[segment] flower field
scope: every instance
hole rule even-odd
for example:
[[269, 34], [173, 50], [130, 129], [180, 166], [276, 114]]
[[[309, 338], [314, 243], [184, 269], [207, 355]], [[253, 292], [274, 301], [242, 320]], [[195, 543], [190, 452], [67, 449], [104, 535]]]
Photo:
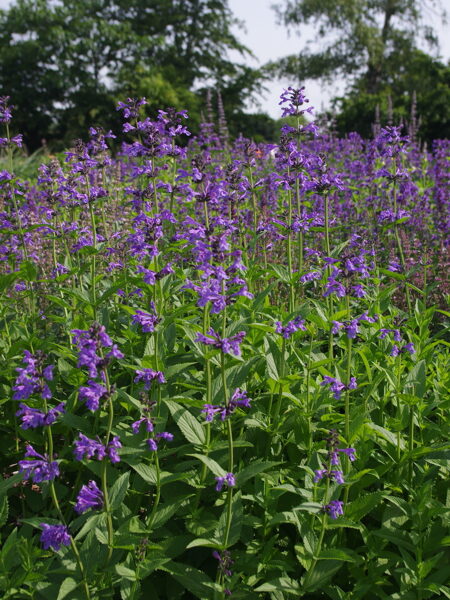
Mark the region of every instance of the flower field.
[[10, 136], [14, 113], [7, 97], [0, 98], [0, 199], [1, 374], [0, 589], [2, 598], [43, 600], [244, 599], [420, 600], [450, 597], [449, 286], [449, 140], [436, 141], [428, 150], [404, 135], [399, 127], [378, 128], [372, 141], [354, 134], [339, 140], [303, 119], [311, 110], [302, 90], [287, 89], [279, 101], [285, 121], [278, 146], [228, 139], [225, 121], [202, 123], [200, 135], [190, 135], [187, 113], [168, 109], [153, 119], [145, 116], [145, 100], [118, 103], [125, 122], [121, 133], [91, 128], [88, 142], [77, 141], [62, 161], [52, 157], [41, 165], [37, 177], [27, 181], [15, 175], [16, 146], [22, 146], [21, 135]]

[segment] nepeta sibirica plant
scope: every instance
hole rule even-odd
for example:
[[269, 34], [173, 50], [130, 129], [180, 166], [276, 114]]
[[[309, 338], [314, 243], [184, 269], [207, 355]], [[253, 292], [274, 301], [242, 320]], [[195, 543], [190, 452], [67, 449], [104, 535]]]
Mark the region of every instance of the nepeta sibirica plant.
[[[2, 599], [137, 600], [148, 598], [190, 600], [328, 598], [424, 600], [449, 596], [448, 575], [448, 400], [449, 380], [448, 307], [448, 139], [423, 150], [397, 127], [382, 128], [373, 141], [354, 135], [339, 140], [302, 117], [313, 117], [303, 89], [288, 88], [281, 97], [281, 108], [289, 118], [277, 147], [258, 145], [242, 137], [230, 141], [222, 115], [219, 131], [209, 116], [198, 137], [190, 134], [187, 113], [164, 108], [151, 117], [144, 99], [126, 99], [117, 106], [124, 118], [123, 131], [106, 132], [94, 127], [68, 150], [64, 161], [53, 158], [40, 167], [36, 180], [24, 181], [15, 175], [13, 149], [22, 142], [14, 127], [13, 100], [0, 99], [0, 285], [2, 449], [0, 491], [0, 587]], [[113, 139], [122, 145], [113, 157], [108, 147]]]

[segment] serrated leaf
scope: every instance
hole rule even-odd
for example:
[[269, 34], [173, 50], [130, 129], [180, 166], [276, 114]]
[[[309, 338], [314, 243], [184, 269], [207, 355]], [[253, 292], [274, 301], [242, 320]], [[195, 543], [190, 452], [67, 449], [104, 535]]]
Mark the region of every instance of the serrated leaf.
[[236, 484], [239, 488], [247, 481], [252, 478], [256, 475], [265, 471], [281, 463], [273, 461], [256, 460], [252, 463], [240, 471], [236, 476]]
[[360, 496], [350, 503], [345, 507], [345, 513], [346, 517], [355, 521], [358, 521], [377, 506], [383, 497], [383, 492], [375, 492], [367, 495]]
[[165, 403], [168, 407], [181, 432], [189, 442], [197, 446], [202, 446], [205, 444], [206, 438], [205, 430], [197, 420], [190, 412], [179, 405], [171, 401], [165, 401]]
[[293, 580], [288, 577], [283, 577], [274, 579], [262, 585], [255, 589], [255, 592], [286, 592], [294, 596], [299, 596], [299, 597], [303, 595], [302, 589], [297, 581]]
[[126, 472], [120, 475], [111, 488], [109, 492], [111, 510], [113, 511], [117, 509], [122, 503], [126, 495], [127, 491], [129, 487], [129, 483], [130, 473]]
[[347, 562], [357, 562], [359, 557], [353, 552], [347, 549], [329, 548], [331, 549], [322, 549], [317, 559], [320, 560], [337, 560]]
[[78, 584], [76, 580], [70, 577], [67, 577], [62, 583], [59, 589], [59, 594], [58, 592], [57, 600], [62, 600], [73, 591], [77, 588]]

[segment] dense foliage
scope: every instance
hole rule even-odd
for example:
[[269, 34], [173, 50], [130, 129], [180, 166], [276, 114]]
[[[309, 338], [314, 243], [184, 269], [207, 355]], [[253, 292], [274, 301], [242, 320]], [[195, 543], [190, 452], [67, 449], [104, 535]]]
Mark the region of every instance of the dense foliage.
[[88, 143], [78, 141], [61, 162], [55, 158], [41, 166], [37, 180], [25, 181], [15, 176], [13, 150], [23, 142], [9, 133], [12, 112], [7, 97], [0, 100], [1, 139], [6, 165], [0, 172], [1, 223], [0, 384], [2, 442], [0, 587], [3, 599], [217, 599], [364, 598], [413, 600], [449, 597], [449, 388], [448, 295], [449, 141], [438, 141], [426, 152], [393, 127], [379, 129], [375, 140], [332, 138], [301, 119], [308, 106], [302, 90], [287, 89], [281, 97], [283, 112], [294, 125], [284, 125], [279, 146], [258, 145], [242, 137], [230, 142], [225, 124], [202, 123], [200, 136], [190, 137], [186, 112], [160, 111], [155, 121], [142, 116], [144, 101], [128, 100], [118, 105], [124, 119], [122, 152], [113, 159], [107, 147], [114, 134], [91, 127]]

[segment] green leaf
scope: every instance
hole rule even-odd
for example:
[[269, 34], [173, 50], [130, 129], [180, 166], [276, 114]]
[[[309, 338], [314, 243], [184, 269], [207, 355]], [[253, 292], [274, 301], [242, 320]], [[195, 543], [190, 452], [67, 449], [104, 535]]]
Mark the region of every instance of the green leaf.
[[7, 521], [7, 520], [9, 512], [9, 507], [8, 500], [6, 496], [3, 496], [0, 501], [0, 529]]
[[194, 416], [190, 412], [174, 402], [166, 400], [165, 403], [168, 407], [174, 419], [185, 438], [191, 443], [197, 446], [204, 446], [206, 439], [206, 435], [204, 429]]
[[214, 460], [207, 456], [200, 454], [189, 454], [186, 456], [191, 456], [196, 458], [205, 464], [212, 472], [215, 476], [219, 477], [223, 477], [226, 475], [226, 471]]
[[239, 488], [247, 481], [252, 478], [256, 475], [269, 469], [275, 466], [280, 464], [280, 462], [270, 461], [266, 461], [258, 459], [240, 471], [236, 476], [236, 484]]
[[111, 509], [113, 511], [120, 507], [124, 499], [128, 489], [129, 485], [130, 472], [125, 472], [117, 479], [111, 488], [109, 492]]
[[307, 573], [304, 580], [304, 590], [314, 590], [325, 585], [330, 580], [333, 575], [343, 565], [342, 560], [328, 560], [328, 559], [316, 563], [314, 570]]
[[59, 594], [58, 592], [57, 600], [62, 600], [73, 591], [77, 588], [78, 584], [76, 580], [70, 577], [67, 577], [62, 583], [59, 589]]
[[23, 480], [23, 473], [17, 473], [7, 478], [0, 481], [0, 497], [2, 497], [5, 493], [6, 495], [7, 490], [14, 486], [17, 483]]
[[[241, 492], [237, 492], [232, 499], [232, 512], [231, 525], [226, 547], [236, 544], [240, 537], [243, 519], [243, 513], [241, 497]], [[227, 517], [228, 508], [226, 504], [219, 521], [219, 523], [215, 533], [215, 538], [225, 544], [225, 540]]]
[[355, 521], [358, 521], [364, 516], [376, 507], [384, 496], [383, 492], [375, 492], [367, 495], [360, 496], [355, 500], [348, 504], [345, 508], [345, 513], [346, 517]]
[[133, 570], [122, 564], [118, 564], [116, 565], [115, 566], [115, 570], [118, 575], [122, 577], [131, 581], [135, 581], [136, 579], [136, 574]]
[[201, 600], [204, 600], [212, 596], [211, 592], [215, 591], [220, 592], [222, 591], [218, 584], [214, 583], [205, 573], [193, 567], [178, 563], [171, 562], [159, 567], [171, 574], [184, 588]]
[[421, 399], [423, 398], [426, 390], [426, 365], [425, 360], [420, 360], [413, 368], [408, 374], [405, 384], [404, 388], [404, 392], [415, 396]]
[[302, 589], [297, 581], [293, 580], [288, 577], [281, 577], [276, 579], [271, 580], [255, 589], [255, 592], [286, 592], [293, 596], [297, 596], [299, 597], [303, 595]]
[[359, 562], [359, 557], [354, 552], [348, 549], [343, 549], [331, 548], [329, 549], [322, 549], [317, 559], [320, 560], [337, 560], [347, 562]]

